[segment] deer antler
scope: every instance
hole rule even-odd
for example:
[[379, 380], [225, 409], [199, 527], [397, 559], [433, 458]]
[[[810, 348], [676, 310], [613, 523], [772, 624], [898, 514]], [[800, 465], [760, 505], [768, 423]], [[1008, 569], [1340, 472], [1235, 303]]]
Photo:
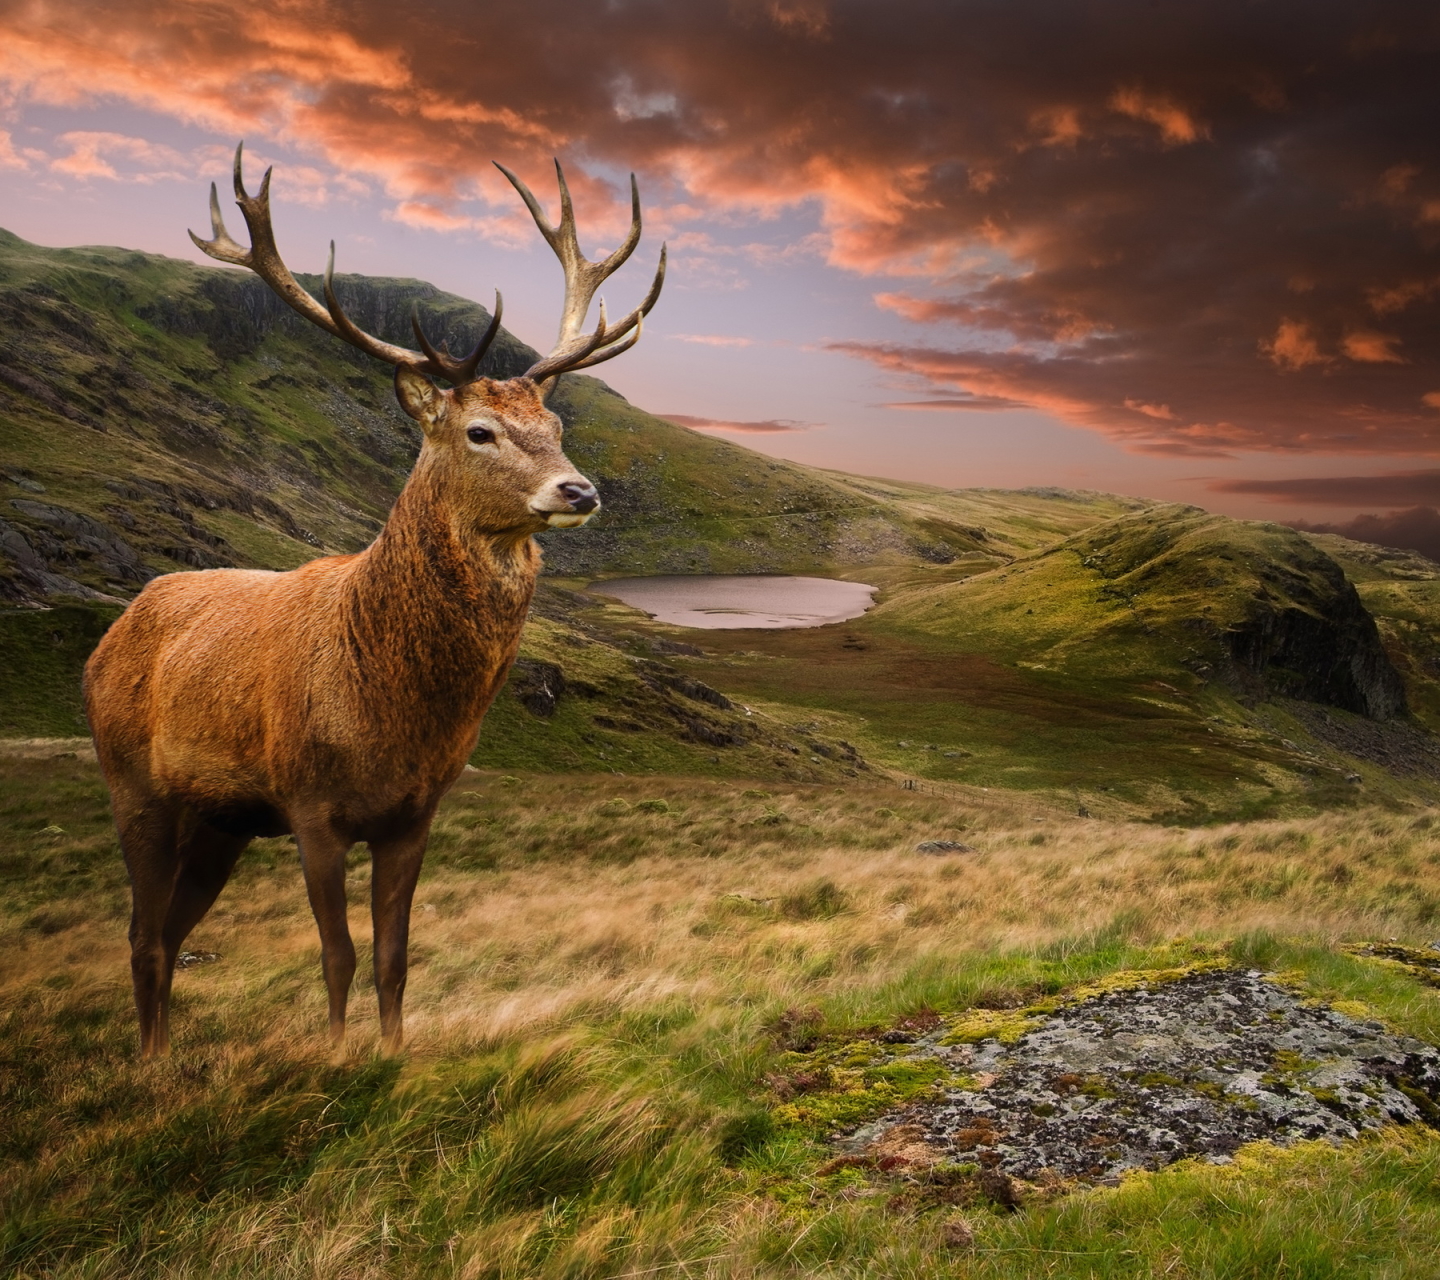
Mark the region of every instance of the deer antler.
[[297, 282], [281, 258], [276, 247], [269, 204], [269, 189], [272, 170], [267, 168], [257, 195], [251, 197], [245, 189], [242, 175], [243, 142], [237, 146], [234, 163], [234, 192], [250, 233], [251, 247], [247, 251], [229, 235], [221, 215], [216, 185], [211, 183], [210, 206], [213, 239], [206, 241], [189, 231], [192, 241], [211, 258], [253, 270], [295, 311], [328, 333], [391, 365], [406, 365], [458, 385], [475, 380], [477, 368], [498, 331], [504, 303], [498, 289], [491, 322], [474, 349], [460, 360], [450, 355], [445, 345], [434, 349], [421, 328], [417, 303], [412, 311], [412, 326], [422, 350], [416, 351], [383, 341], [359, 329], [343, 311], [333, 288], [334, 244], [332, 240], [324, 282], [325, 308]]
[[551, 353], [530, 367], [524, 375], [539, 384], [563, 372], [584, 368], [609, 360], [636, 344], [642, 332], [643, 320], [658, 299], [666, 272], [666, 248], [662, 244], [657, 271], [649, 291], [641, 305], [612, 325], [607, 324], [604, 301], [600, 301], [597, 327], [588, 334], [582, 332], [585, 318], [598, 286], [627, 260], [640, 240], [641, 212], [636, 178], [631, 174], [632, 224], [625, 241], [601, 262], [589, 262], [579, 251], [573, 205], [559, 160], [555, 162], [561, 202], [560, 227], [552, 227], [535, 197], [521, 179], [503, 165], [496, 164], [525, 201], [540, 232], [560, 259], [565, 275], [565, 299], [558, 339]]

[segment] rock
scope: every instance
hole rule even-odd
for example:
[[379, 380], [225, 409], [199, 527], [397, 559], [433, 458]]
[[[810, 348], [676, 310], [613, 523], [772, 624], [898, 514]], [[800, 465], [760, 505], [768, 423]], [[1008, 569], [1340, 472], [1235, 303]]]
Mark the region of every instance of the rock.
[[968, 1249], [974, 1246], [974, 1235], [970, 1226], [963, 1216], [955, 1214], [946, 1218], [942, 1223], [940, 1229], [941, 1242], [947, 1247], [954, 1249]]
[[181, 970], [217, 962], [221, 959], [220, 954], [215, 952], [182, 950], [176, 957], [175, 968]]
[[[940, 1097], [889, 1114], [890, 1125], [921, 1126], [937, 1153], [978, 1163], [983, 1173], [1034, 1181], [1048, 1174], [1094, 1185], [1136, 1168], [1159, 1168], [1189, 1156], [1224, 1164], [1242, 1144], [1263, 1139], [1282, 1145], [1313, 1139], [1346, 1140], [1390, 1124], [1431, 1123], [1440, 1113], [1440, 1049], [1390, 1032], [1379, 1023], [1311, 1004], [1255, 971], [1220, 970], [1098, 995], [1040, 1018], [1012, 1044], [990, 1037], [969, 1044], [960, 1084]], [[895, 1046], [896, 1060], [955, 1052], [943, 1044], [948, 1024], [910, 1046]], [[1001, 1205], [1006, 1193], [997, 1176], [984, 1193]]]
[[0, 473], [6, 479], [25, 491], [35, 493], [46, 493], [46, 487], [42, 484], [16, 472], [5, 471]]
[[518, 700], [532, 714], [542, 718], [548, 718], [554, 715], [558, 703], [567, 688], [563, 671], [557, 664], [537, 659], [516, 658], [509, 677], [509, 684]]
[[692, 656], [704, 656], [704, 650], [696, 646], [686, 643], [672, 640], [661, 637], [651, 639], [649, 644], [652, 651], [658, 654]]
[[953, 853], [972, 853], [977, 852], [974, 848], [966, 844], [950, 840], [930, 840], [921, 842], [915, 846], [915, 852], [923, 854], [944, 856]]

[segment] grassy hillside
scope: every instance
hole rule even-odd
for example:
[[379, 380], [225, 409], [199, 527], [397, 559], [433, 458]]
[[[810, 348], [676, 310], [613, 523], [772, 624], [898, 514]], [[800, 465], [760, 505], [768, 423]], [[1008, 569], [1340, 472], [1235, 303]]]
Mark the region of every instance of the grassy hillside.
[[[354, 550], [371, 539], [403, 481], [419, 443], [415, 428], [395, 406], [389, 370], [297, 318], [253, 275], [116, 249], [45, 250], [0, 231], [0, 595], [23, 604], [61, 592], [125, 598], [156, 572], [219, 565], [290, 567], [320, 552]], [[924, 520], [809, 469], [775, 461], [646, 414], [591, 377], [565, 376], [553, 404], [567, 424], [569, 452], [601, 487], [606, 507], [583, 538], [548, 536], [553, 568], [570, 572], [799, 570], [884, 561], [945, 561], [974, 546], [971, 536]], [[416, 281], [340, 277], [336, 289], [356, 322], [389, 339], [409, 344], [409, 304], [418, 298], [428, 331], [458, 346], [471, 343], [490, 318], [482, 308]], [[496, 377], [519, 373], [535, 354], [503, 330], [483, 368]]]
[[[1188, 1162], [1095, 1189], [1060, 1180], [1005, 1185], [998, 1200], [962, 1154], [933, 1169], [840, 1159], [825, 1127], [796, 1122], [792, 1097], [872, 1115], [918, 1087], [913, 1078], [860, 1071], [878, 1043], [943, 1016], [1000, 1026], [1017, 1008], [1128, 972], [1223, 966], [1277, 973], [1300, 995], [1435, 1043], [1440, 1037], [1440, 994], [1411, 968], [1346, 946], [1379, 939], [1387, 952], [1420, 956], [1436, 925], [1434, 820], [1374, 811], [1189, 833], [1053, 814], [1023, 797], [975, 791], [953, 801], [869, 784], [758, 787], [682, 778], [468, 775], [443, 807], [416, 901], [405, 1059], [378, 1060], [364, 911], [353, 912], [362, 959], [347, 1058], [330, 1060], [316, 942], [291, 841], [257, 841], [189, 946], [203, 960], [177, 974], [172, 1059], [138, 1063], [126, 975], [126, 888], [97, 771], [83, 759], [10, 760], [0, 785], [0, 1272], [80, 1280], [144, 1276], [545, 1278], [686, 1274], [699, 1277], [1152, 1277], [1271, 1280], [1276, 1276], [1432, 1276], [1440, 1138], [1425, 1124], [1388, 1128], [1358, 1142], [1245, 1147], [1231, 1166]], [[800, 1077], [795, 1050], [822, 1046], [835, 1060], [832, 1093]], [[917, 840], [960, 837], [978, 852], [945, 859], [915, 854]], [[369, 863], [355, 859], [348, 885], [358, 901], [368, 888]]]
[[[653, 635], [702, 640], [704, 654], [672, 658], [684, 670], [756, 706], [805, 708], [858, 746], [872, 764], [939, 785], [964, 784], [1041, 790], [1097, 814], [1147, 813], [1183, 822], [1358, 804], [1366, 796], [1399, 803], [1433, 796], [1440, 766], [1431, 727], [1440, 670], [1425, 621], [1431, 579], [1379, 577], [1356, 590], [1335, 560], [1289, 528], [1225, 519], [1189, 507], [1148, 506], [1106, 520], [959, 581], [894, 585], [870, 614], [841, 626], [796, 631], [695, 633], [657, 626], [611, 606], [607, 625], [619, 644]], [[1010, 495], [982, 493], [975, 498], [998, 508]], [[1376, 550], [1350, 544], [1351, 557], [1375, 557]], [[1418, 574], [1424, 566], [1411, 557], [1404, 572]], [[1361, 602], [1374, 603], [1379, 627]]]
[[[650, 416], [590, 377], [565, 377], [555, 397], [573, 458], [602, 488], [606, 511], [586, 529], [545, 535], [549, 575], [513, 681], [491, 715], [476, 763], [514, 769], [592, 769], [818, 781], [878, 770], [930, 782], [1043, 790], [1089, 811], [1203, 817], [1427, 796], [1440, 768], [1428, 729], [1440, 725], [1440, 589], [1423, 559], [1110, 495], [1054, 489], [956, 490], [821, 471], [777, 461]], [[21, 609], [0, 613], [0, 736], [80, 733], [78, 667], [108, 619], [153, 574], [218, 564], [287, 568], [321, 553], [363, 546], [379, 527], [418, 447], [413, 427], [394, 404], [387, 371], [297, 319], [251, 275], [114, 249], [46, 250], [0, 234], [0, 591]], [[578, 592], [596, 577], [652, 572], [821, 572], [879, 585], [881, 606], [847, 626], [796, 632], [680, 634]], [[419, 298], [430, 331], [461, 346], [489, 320], [483, 309], [418, 282], [343, 277], [339, 292], [360, 324], [405, 342], [410, 300]], [[534, 353], [502, 332], [486, 370], [504, 377], [523, 369]]]

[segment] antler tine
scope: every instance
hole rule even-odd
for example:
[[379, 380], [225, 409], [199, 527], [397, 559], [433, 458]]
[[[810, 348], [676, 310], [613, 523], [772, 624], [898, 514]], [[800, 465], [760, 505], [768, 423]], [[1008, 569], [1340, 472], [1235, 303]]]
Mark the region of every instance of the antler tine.
[[565, 275], [565, 296], [559, 334], [554, 350], [528, 370], [526, 376], [539, 383], [564, 371], [601, 362], [634, 345], [634, 340], [618, 343], [636, 328], [657, 300], [665, 276], [666, 256], [663, 245], [656, 277], [643, 303], [617, 324], [607, 325], [602, 301], [597, 328], [588, 335], [583, 333], [584, 320], [599, 285], [629, 259], [640, 239], [642, 223], [638, 184], [631, 173], [632, 225], [622, 244], [598, 263], [587, 260], [579, 249], [572, 199], [558, 158], [555, 163], [561, 204], [561, 225], [552, 227], [532, 192], [516, 174], [497, 162], [498, 167], [520, 194], [540, 231], [560, 259]]
[[281, 258], [275, 242], [269, 202], [272, 170], [267, 168], [256, 195], [248, 195], [243, 180], [243, 141], [236, 150], [233, 168], [234, 195], [250, 232], [250, 249], [240, 246], [227, 232], [220, 212], [217, 189], [212, 182], [210, 206], [213, 238], [207, 242], [190, 231], [191, 240], [210, 257], [253, 270], [286, 303], [316, 326], [390, 365], [406, 365], [457, 383], [473, 379], [474, 371], [498, 328], [498, 313], [476, 351], [459, 362], [426, 346], [424, 353], [389, 343], [360, 330], [346, 315], [335, 294], [333, 282], [335, 245], [332, 240], [324, 281], [325, 307], [297, 282]]
[[192, 231], [186, 230], [192, 242], [204, 252], [219, 260], [242, 266], [249, 266], [250, 253], [231, 237], [224, 223], [219, 204], [217, 186], [213, 181], [210, 188], [210, 209], [212, 240], [204, 241]]
[[495, 304], [490, 324], [470, 354], [459, 361], [449, 354], [447, 345], [442, 343], [441, 349], [437, 351], [430, 342], [420, 323], [418, 301], [412, 305], [411, 323], [413, 331], [427, 359], [431, 364], [444, 369], [443, 376], [457, 385], [474, 380], [476, 371], [499, 329], [503, 312], [503, 296], [497, 288]]
[[333, 280], [335, 255], [335, 243], [331, 241], [325, 274], [323, 280], [323, 291], [334, 332], [355, 347], [392, 365], [405, 364], [447, 377], [445, 370], [417, 353], [382, 341], [358, 328], [344, 311], [334, 290]]
[[595, 353], [569, 366], [567, 371], [572, 371], [593, 366], [612, 359], [633, 347], [640, 339], [643, 329], [643, 312], [637, 318], [629, 336], [621, 341]]
[[559, 158], [554, 161], [561, 201], [562, 219], [558, 234], [566, 238], [567, 245], [579, 263], [596, 271], [596, 286], [623, 265], [633, 252], [641, 237], [642, 221], [637, 182], [634, 173], [630, 175], [632, 202], [632, 225], [623, 243], [598, 263], [589, 263], [579, 251], [575, 216], [571, 197]]
[[[655, 305], [663, 286], [667, 264], [667, 246], [662, 245], [657, 270], [649, 291], [640, 305], [613, 325], [607, 325], [602, 303], [598, 326], [589, 336], [558, 345], [555, 351], [532, 366], [524, 375], [539, 383], [562, 372], [572, 371], [608, 360], [635, 345], [643, 319]], [[620, 341], [633, 333], [628, 341]]]
[[626, 261], [638, 243], [641, 232], [641, 219], [637, 184], [632, 173], [632, 225], [624, 243], [600, 262], [591, 262], [585, 258], [579, 248], [573, 203], [562, 167], [557, 159], [555, 163], [561, 206], [561, 220], [558, 227], [550, 224], [538, 201], [525, 183], [511, 170], [497, 162], [497, 166], [517, 190], [528, 207], [537, 226], [560, 260], [565, 271], [566, 291], [559, 342], [571, 340], [581, 332], [589, 306], [599, 285]]

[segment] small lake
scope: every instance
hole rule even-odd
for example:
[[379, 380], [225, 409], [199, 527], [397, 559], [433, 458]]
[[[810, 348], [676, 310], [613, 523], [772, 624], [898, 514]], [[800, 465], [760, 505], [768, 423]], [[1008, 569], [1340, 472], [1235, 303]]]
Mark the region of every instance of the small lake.
[[652, 615], [658, 622], [699, 629], [798, 628], [826, 625], [858, 617], [871, 607], [876, 586], [821, 578], [771, 575], [671, 575], [615, 579], [590, 584], [589, 591], [613, 597]]

